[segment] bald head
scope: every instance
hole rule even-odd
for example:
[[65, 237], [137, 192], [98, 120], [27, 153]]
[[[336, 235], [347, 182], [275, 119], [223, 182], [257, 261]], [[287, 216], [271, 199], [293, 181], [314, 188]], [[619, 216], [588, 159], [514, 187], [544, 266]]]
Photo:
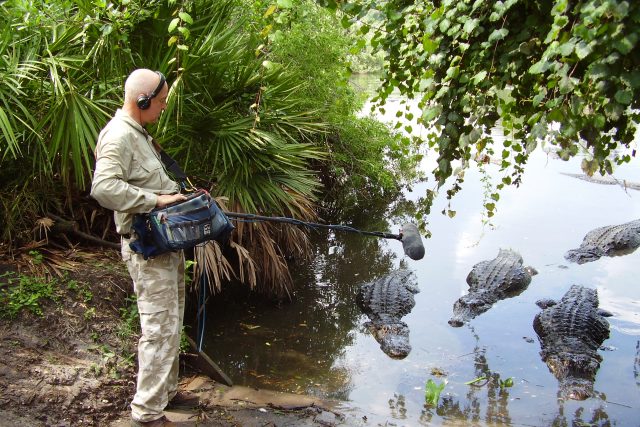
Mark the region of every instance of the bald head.
[[125, 99], [121, 110], [143, 126], [150, 123], [156, 123], [160, 116], [167, 106], [168, 89], [168, 85], [163, 76], [158, 72], [147, 69], [137, 69], [130, 74], [126, 80], [125, 85]]
[[125, 103], [135, 103], [137, 99], [140, 95], [150, 95], [160, 82], [160, 77], [156, 72], [149, 69], [135, 69], [128, 77], [125, 83]]

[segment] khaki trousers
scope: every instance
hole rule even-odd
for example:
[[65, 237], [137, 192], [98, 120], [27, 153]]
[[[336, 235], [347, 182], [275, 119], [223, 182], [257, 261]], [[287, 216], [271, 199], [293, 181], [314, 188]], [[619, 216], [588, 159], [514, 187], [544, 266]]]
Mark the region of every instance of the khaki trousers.
[[122, 238], [122, 255], [132, 279], [141, 323], [141, 336], [138, 343], [138, 369], [136, 393], [131, 404], [132, 419], [143, 422], [152, 421], [161, 417], [164, 409], [177, 391], [179, 367], [179, 348], [184, 315], [185, 295], [184, 266], [184, 255], [182, 251], [168, 253], [144, 260], [143, 256], [132, 251], [129, 247], [130, 240]]

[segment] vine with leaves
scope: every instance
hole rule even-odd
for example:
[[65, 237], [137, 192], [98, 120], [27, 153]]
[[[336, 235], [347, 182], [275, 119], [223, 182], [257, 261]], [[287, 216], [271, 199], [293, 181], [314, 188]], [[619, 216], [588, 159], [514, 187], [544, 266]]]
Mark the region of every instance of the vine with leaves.
[[[423, 114], [414, 121], [433, 130], [424, 142], [437, 152], [437, 165], [433, 172], [439, 189], [455, 172], [454, 164], [460, 163], [464, 169], [474, 159], [486, 156], [498, 157], [503, 174], [496, 186], [495, 196], [506, 185], [520, 185], [530, 153], [540, 145], [566, 160], [577, 155], [583, 156], [582, 168], [586, 174], [610, 174], [615, 166], [629, 161], [637, 153], [633, 142], [639, 117], [640, 99], [640, 2], [612, 0], [546, 0], [539, 2], [512, 0], [486, 2], [481, 0], [407, 1], [401, 0], [377, 1], [367, 0], [343, 1], [323, 0], [323, 5], [344, 14], [343, 24], [357, 29], [372, 47], [385, 53], [384, 75], [376, 100], [381, 106], [394, 89], [417, 102]], [[448, 188], [447, 195], [450, 199], [461, 189], [462, 178], [458, 176]], [[491, 128], [503, 129], [505, 143], [500, 147], [491, 136]], [[423, 202], [423, 211], [428, 213], [430, 205], [428, 198]]]

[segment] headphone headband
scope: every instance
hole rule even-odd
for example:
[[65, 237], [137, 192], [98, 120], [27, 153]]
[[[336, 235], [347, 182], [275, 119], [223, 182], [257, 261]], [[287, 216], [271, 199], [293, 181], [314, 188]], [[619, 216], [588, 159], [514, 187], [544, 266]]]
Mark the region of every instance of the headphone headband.
[[155, 71], [158, 76], [159, 76], [160, 80], [157, 86], [149, 96], [150, 100], [151, 99], [157, 96], [164, 86], [164, 85], [166, 81], [165, 76], [159, 71]]
[[146, 95], [140, 95], [137, 100], [137, 105], [141, 110], [145, 110], [149, 108], [151, 104], [151, 100], [157, 96], [163, 88], [165, 84], [166, 80], [164, 75], [159, 71], [154, 71], [160, 78], [159, 82], [157, 86], [150, 94]]

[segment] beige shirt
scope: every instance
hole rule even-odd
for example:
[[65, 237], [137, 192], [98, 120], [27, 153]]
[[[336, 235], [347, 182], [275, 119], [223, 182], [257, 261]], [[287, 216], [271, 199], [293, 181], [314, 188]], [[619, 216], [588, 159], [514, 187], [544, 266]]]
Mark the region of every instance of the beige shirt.
[[92, 183], [91, 194], [101, 206], [115, 211], [114, 215], [116, 231], [122, 235], [131, 232], [133, 214], [150, 212], [156, 205], [158, 194], [172, 194], [179, 191], [179, 185], [169, 177], [152, 142], [151, 138], [143, 127], [132, 118], [119, 109], [111, 120], [100, 133], [96, 148], [96, 166]]

